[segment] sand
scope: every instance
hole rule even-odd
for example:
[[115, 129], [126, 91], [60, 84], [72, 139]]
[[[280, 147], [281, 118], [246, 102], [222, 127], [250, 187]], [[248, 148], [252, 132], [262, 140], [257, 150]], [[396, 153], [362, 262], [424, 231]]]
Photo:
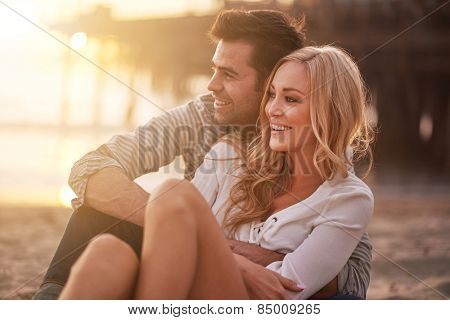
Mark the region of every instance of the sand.
[[[397, 187], [379, 187], [373, 189], [376, 199], [374, 215], [368, 231], [374, 247], [371, 280], [367, 299], [444, 299], [450, 296], [450, 188], [417, 188], [413, 190]], [[0, 207], [0, 297], [4, 299], [30, 299], [38, 287], [61, 237], [71, 213], [71, 209], [59, 208], [22, 208]]]

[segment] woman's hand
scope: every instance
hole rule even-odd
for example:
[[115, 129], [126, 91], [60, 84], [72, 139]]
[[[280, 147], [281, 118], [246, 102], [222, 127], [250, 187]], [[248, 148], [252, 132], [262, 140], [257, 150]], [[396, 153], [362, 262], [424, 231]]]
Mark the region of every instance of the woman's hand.
[[265, 268], [255, 263], [240, 255], [234, 254], [235, 259], [241, 272], [250, 299], [279, 300], [290, 299], [285, 289], [298, 292], [304, 290], [295, 282], [286, 278], [271, 270]]

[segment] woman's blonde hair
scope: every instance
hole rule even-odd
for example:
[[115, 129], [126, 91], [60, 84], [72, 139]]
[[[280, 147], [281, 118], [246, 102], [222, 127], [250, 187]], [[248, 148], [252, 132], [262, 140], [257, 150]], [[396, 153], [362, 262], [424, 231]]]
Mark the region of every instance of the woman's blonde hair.
[[[230, 204], [225, 213], [224, 228], [233, 234], [240, 225], [254, 221], [264, 221], [271, 215], [273, 199], [290, 189], [292, 181], [288, 163], [288, 153], [270, 150], [269, 144], [271, 133], [270, 123], [265, 111], [265, 107], [268, 100], [268, 88], [280, 66], [288, 61], [292, 61], [304, 64], [309, 78], [310, 90], [308, 95], [310, 100], [311, 127], [317, 142], [313, 156], [314, 167], [324, 180], [330, 180], [338, 174], [346, 178], [348, 167], [368, 154], [369, 162], [368, 172], [372, 164], [372, 156], [370, 145], [373, 138], [373, 132], [366, 117], [366, 92], [363, 80], [356, 64], [350, 56], [341, 49], [331, 46], [322, 47], [306, 47], [298, 50], [281, 59], [275, 66], [268, 79], [264, 96], [262, 100], [258, 122], [258, 132], [246, 150], [242, 150], [242, 141], [238, 142], [239, 137], [229, 139], [239, 150], [244, 162], [236, 184], [232, 188], [230, 194]], [[351, 147], [352, 153], [351, 157], [348, 152]]]

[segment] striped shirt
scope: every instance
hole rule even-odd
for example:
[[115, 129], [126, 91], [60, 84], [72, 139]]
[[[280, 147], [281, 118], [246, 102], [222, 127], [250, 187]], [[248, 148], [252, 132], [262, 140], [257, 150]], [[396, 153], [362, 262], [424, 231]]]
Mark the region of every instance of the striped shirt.
[[[185, 163], [185, 179], [192, 180], [196, 170], [202, 163], [206, 154], [219, 139], [229, 132], [229, 127], [218, 124], [214, 122], [213, 96], [206, 94], [199, 97], [158, 117], [153, 118], [145, 125], [137, 127], [134, 133], [115, 136], [95, 150], [87, 154], [74, 164], [69, 179], [69, 184], [78, 196], [72, 203], [75, 210], [83, 204], [87, 182], [90, 176], [107, 167], [120, 167], [131, 180], [150, 172], [155, 172], [161, 167], [171, 163], [177, 156], [181, 156]], [[371, 252], [372, 247], [368, 236], [365, 232], [361, 240], [347, 263], [338, 275], [338, 293], [355, 295], [361, 298], [365, 298], [369, 283], [372, 257]]]

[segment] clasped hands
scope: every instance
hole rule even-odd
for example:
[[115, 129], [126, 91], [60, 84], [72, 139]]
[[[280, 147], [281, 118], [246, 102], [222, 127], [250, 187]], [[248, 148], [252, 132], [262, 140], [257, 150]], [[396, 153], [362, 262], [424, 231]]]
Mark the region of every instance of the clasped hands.
[[[303, 290], [302, 286], [289, 279], [283, 277], [279, 274], [264, 267], [275, 261], [282, 261], [285, 255], [280, 253], [268, 250], [260, 247], [256, 245], [228, 239], [228, 243], [234, 255], [236, 261], [239, 267], [249, 294], [251, 299], [259, 299], [274, 300], [289, 299], [287, 290], [298, 292]], [[311, 299], [326, 299], [337, 294], [338, 288], [337, 276], [325, 286], [308, 298]]]
[[250, 299], [275, 300], [279, 300], [290, 299], [287, 290], [298, 292], [302, 291], [305, 288], [291, 280], [286, 278], [275, 272], [264, 267], [274, 261], [281, 261], [285, 255], [268, 250], [252, 244], [245, 243], [235, 240], [228, 240], [230, 247], [233, 252], [236, 262], [240, 270], [249, 295]]

